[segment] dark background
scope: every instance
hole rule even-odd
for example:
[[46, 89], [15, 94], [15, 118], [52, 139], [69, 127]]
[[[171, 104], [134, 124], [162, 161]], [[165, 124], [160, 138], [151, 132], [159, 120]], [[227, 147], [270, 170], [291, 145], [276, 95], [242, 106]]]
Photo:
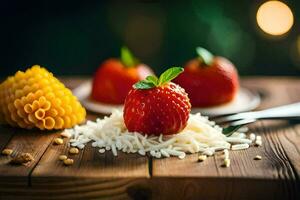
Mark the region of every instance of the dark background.
[[23, 70], [35, 64], [40, 64], [58, 75], [91, 75], [102, 61], [109, 57], [119, 57], [119, 47], [126, 44], [139, 59], [153, 67], [158, 74], [172, 65], [182, 65], [189, 59], [196, 56], [194, 50], [195, 46], [202, 46], [207, 48], [215, 54], [228, 57], [237, 67], [241, 75], [300, 75], [300, 26], [298, 21], [300, 14], [300, 1], [284, 1], [292, 10], [294, 17], [294, 24], [291, 30], [285, 35], [276, 37], [265, 34], [258, 27], [256, 21], [256, 12], [258, 8], [264, 1], [259, 0], [243, 1], [216, 0], [166, 1], [47, 1], [25, 1], [5, 0], [0, 2], [0, 28], [0, 77], [10, 75], [19, 70]]

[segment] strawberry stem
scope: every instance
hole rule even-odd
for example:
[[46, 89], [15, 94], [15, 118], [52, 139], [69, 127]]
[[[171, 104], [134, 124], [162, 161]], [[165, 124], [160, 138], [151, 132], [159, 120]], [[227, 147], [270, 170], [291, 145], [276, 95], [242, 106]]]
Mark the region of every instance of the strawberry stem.
[[139, 62], [137, 58], [135, 58], [131, 52], [127, 47], [123, 46], [121, 49], [121, 61], [125, 66], [126, 67], [128, 68], [136, 66]]
[[138, 82], [133, 85], [133, 88], [138, 89], [150, 89], [156, 87], [161, 86], [169, 82], [175, 78], [181, 73], [185, 70], [184, 69], [180, 67], [174, 67], [170, 68], [161, 74], [159, 78], [158, 78], [155, 76], [147, 76], [145, 80], [142, 80]]
[[213, 61], [213, 57], [214, 57], [212, 53], [205, 49], [201, 47], [197, 47], [196, 50], [198, 57], [206, 66], [210, 66], [211, 65]]

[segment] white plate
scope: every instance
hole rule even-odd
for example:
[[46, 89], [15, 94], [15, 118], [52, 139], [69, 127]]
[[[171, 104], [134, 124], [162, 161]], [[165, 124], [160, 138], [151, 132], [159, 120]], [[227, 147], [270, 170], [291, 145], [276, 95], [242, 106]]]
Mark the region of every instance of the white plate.
[[[207, 108], [192, 108], [192, 113], [196, 113], [199, 112], [204, 115], [212, 116], [217, 115], [221, 115], [249, 111], [255, 109], [260, 103], [260, 98], [259, 94], [244, 88], [240, 88], [238, 93], [234, 100], [229, 103], [218, 106], [211, 107]], [[91, 80], [83, 83], [79, 86], [73, 90], [73, 94], [78, 97], [78, 98], [82, 103], [85, 107], [87, 109], [96, 113], [109, 114], [111, 113], [113, 109], [119, 109], [123, 107], [123, 105], [113, 105], [101, 103], [94, 101], [89, 98], [92, 89]]]
[[204, 115], [212, 116], [229, 114], [243, 112], [252, 110], [256, 108], [257, 108], [260, 103], [261, 100], [259, 94], [255, 92], [253, 92], [245, 88], [240, 88], [236, 96], [231, 102], [224, 104], [207, 108], [192, 108], [192, 113], [195, 113], [199, 112]]

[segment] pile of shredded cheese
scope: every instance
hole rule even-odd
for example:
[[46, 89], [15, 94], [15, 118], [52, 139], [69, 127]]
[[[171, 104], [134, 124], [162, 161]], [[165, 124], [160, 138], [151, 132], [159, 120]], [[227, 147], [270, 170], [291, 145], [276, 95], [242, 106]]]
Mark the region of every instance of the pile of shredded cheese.
[[215, 151], [229, 149], [235, 146], [234, 150], [238, 150], [248, 148], [253, 141], [246, 138], [246, 134], [241, 132], [235, 132], [232, 136], [228, 137], [222, 134], [222, 128], [216, 125], [206, 117], [200, 115], [200, 113], [190, 115], [187, 126], [182, 131], [177, 134], [169, 136], [153, 136], [143, 135], [137, 132], [130, 132], [127, 130], [123, 120], [123, 112], [120, 110], [114, 110], [111, 116], [96, 120], [95, 122], [89, 120], [85, 125], [76, 126], [72, 129], [67, 129], [62, 134], [71, 138], [70, 141], [71, 146], [83, 149], [87, 143], [92, 142], [92, 146], [99, 149], [100, 153], [111, 150], [113, 155], [117, 156], [119, 151], [130, 153], [137, 153], [141, 155], [146, 155], [146, 153], [157, 158], [175, 156], [181, 159], [185, 158], [186, 153], [200, 153], [209, 156], [213, 155]]

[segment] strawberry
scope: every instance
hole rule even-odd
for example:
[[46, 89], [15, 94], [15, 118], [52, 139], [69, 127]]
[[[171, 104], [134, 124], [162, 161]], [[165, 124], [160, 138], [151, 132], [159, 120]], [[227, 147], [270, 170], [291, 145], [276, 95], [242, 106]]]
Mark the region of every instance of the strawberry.
[[123, 104], [126, 97], [133, 84], [145, 78], [149, 75], [153, 74], [153, 71], [149, 67], [144, 64], [140, 63], [131, 53], [127, 48], [123, 47], [121, 50], [121, 59], [112, 58], [105, 61], [100, 65], [96, 72], [93, 80], [91, 98], [99, 102], [110, 104]]
[[239, 87], [238, 74], [236, 69], [232, 63], [225, 58], [215, 56], [205, 49], [198, 47], [196, 50], [198, 54], [198, 58], [193, 59], [188, 62], [185, 66], [184, 72], [177, 77], [174, 82], [178, 84], [185, 89], [189, 96], [193, 107], [202, 107], [213, 106], [226, 103], [231, 101], [235, 97]]
[[136, 131], [145, 134], [164, 135], [175, 134], [182, 130], [187, 124], [191, 107], [187, 93], [178, 85], [170, 81], [183, 71], [183, 68], [177, 67], [173, 67], [164, 72], [159, 78], [153, 76], [149, 76], [144, 80], [137, 82], [130, 91], [125, 100], [124, 109], [124, 113], [123, 115], [125, 124], [128, 130], [132, 132]]

